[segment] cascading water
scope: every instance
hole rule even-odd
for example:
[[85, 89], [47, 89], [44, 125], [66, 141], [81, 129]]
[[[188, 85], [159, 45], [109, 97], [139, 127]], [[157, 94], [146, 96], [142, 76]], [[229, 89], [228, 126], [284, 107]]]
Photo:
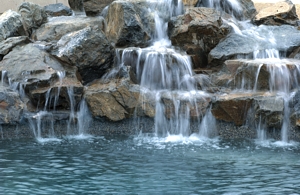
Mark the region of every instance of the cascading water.
[[[197, 119], [195, 120], [199, 128], [203, 127], [208, 131], [208, 125], [201, 125], [201, 121], [198, 116], [202, 116], [200, 115], [197, 103], [202, 100], [210, 96], [206, 93], [197, 89], [195, 80], [191, 66], [191, 58], [184, 53], [177, 52], [172, 48], [170, 39], [167, 34], [167, 20], [175, 15], [182, 14], [183, 6], [181, 1], [176, 2], [172, 0], [167, 0], [163, 1], [156, 1], [159, 5], [161, 12], [159, 12], [155, 9], [151, 10], [153, 13], [155, 24], [155, 32], [152, 38], [153, 42], [151, 47], [145, 48], [129, 48], [122, 50], [122, 56], [120, 56], [121, 51], [117, 49], [118, 61], [119, 65], [109, 73], [102, 78], [104, 80], [115, 76], [118, 71], [123, 66], [128, 64], [134, 67], [137, 79], [141, 87], [145, 89], [147, 95], [151, 94], [154, 98], [156, 103], [155, 116], [155, 135], [165, 137], [172, 134], [174, 135], [187, 136], [191, 135], [191, 112], [196, 112]], [[172, 113], [166, 114], [170, 106], [172, 107]], [[212, 120], [212, 114], [204, 121]], [[203, 133], [202, 136], [206, 136], [210, 133]], [[170, 102], [167, 107], [166, 102]]]
[[[284, 59], [286, 54], [284, 50], [287, 46], [282, 44], [280, 39], [285, 39], [285, 34], [278, 33], [274, 35], [273, 31], [276, 31], [275, 27], [270, 27], [262, 25], [256, 26], [250, 23], [250, 21], [242, 21], [241, 17], [239, 21], [236, 16], [242, 11], [241, 7], [236, 0], [217, 1], [213, 0], [206, 0], [201, 3], [202, 6], [211, 7], [216, 9], [225, 11], [233, 16], [233, 19], [229, 21], [223, 20], [232, 27], [232, 31], [235, 35], [243, 38], [249, 40], [249, 42], [253, 43], [254, 52], [252, 54], [242, 55], [237, 55], [236, 58], [241, 59], [254, 60], [258, 64], [257, 67], [253, 67], [254, 72], [250, 73], [254, 75], [255, 80], [254, 85], [252, 85], [253, 81], [246, 77], [248, 73], [243, 72], [237, 85], [238, 85], [237, 91], [242, 92], [258, 92], [258, 79], [263, 66], [266, 66], [269, 73], [269, 92], [276, 93], [278, 97], [283, 99], [284, 105], [283, 120], [281, 130], [281, 141], [288, 142], [288, 135], [290, 120], [289, 121], [290, 109], [288, 105], [290, 100], [294, 94], [292, 88], [298, 88], [298, 81], [297, 79], [300, 75], [298, 63], [293, 65], [297, 67], [292, 70], [288, 67], [289, 61]], [[266, 129], [263, 121], [260, 117], [259, 123], [257, 126], [257, 133], [259, 140], [266, 139]], [[230, 10], [226, 8], [231, 7]]]

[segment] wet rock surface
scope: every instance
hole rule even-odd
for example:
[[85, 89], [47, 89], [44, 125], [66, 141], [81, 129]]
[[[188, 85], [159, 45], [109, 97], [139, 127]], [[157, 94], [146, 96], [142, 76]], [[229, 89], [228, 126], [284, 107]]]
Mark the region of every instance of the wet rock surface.
[[[214, 48], [210, 51], [208, 60], [211, 66], [216, 66], [222, 64], [225, 60], [237, 58], [240, 56], [245, 56], [250, 58], [254, 58], [254, 52], [259, 51], [275, 48], [281, 51], [285, 52], [291, 50], [296, 46], [300, 44], [300, 35], [299, 31], [295, 27], [287, 25], [277, 26], [263, 26], [258, 27], [250, 27], [254, 30], [261, 33], [262, 37], [258, 37], [251, 33], [253, 31], [243, 30], [244, 34], [230, 34], [224, 39]], [[276, 40], [276, 44], [273, 42], [268, 41], [268, 32], [272, 32], [270, 37], [274, 40]]]
[[[38, 48], [33, 44], [28, 44], [23, 46], [17, 46], [7, 55], [4, 58], [0, 63], [0, 69], [3, 75], [2, 80], [20, 93], [21, 96], [28, 96], [32, 104], [39, 108], [43, 107], [43, 103], [45, 103], [46, 99], [46, 94], [49, 89], [55, 88], [63, 86], [62, 81], [59, 80], [59, 74], [66, 74], [66, 83], [64, 83], [65, 88], [75, 86], [81, 88], [81, 93], [79, 94], [81, 97], [82, 90], [82, 86], [77, 77], [77, 69], [72, 68], [62, 64], [56, 59], [46, 52]], [[63, 98], [65, 102], [69, 99], [66, 92]]]

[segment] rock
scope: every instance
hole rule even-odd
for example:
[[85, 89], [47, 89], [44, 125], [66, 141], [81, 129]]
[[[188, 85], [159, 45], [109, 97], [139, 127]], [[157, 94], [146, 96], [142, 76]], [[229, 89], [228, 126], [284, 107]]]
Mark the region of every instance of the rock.
[[211, 111], [214, 116], [216, 119], [228, 122], [233, 122], [235, 125], [240, 126], [244, 124], [246, 120], [248, 111], [251, 106], [253, 101], [252, 94], [229, 94], [225, 96], [220, 96], [212, 103], [212, 107]]
[[256, 97], [254, 99], [254, 106], [256, 123], [263, 123], [269, 128], [275, 127], [276, 128], [281, 128], [283, 119], [284, 109], [284, 101], [282, 97], [275, 96], [277, 95], [275, 94], [269, 94], [264, 96]]
[[40, 27], [43, 24], [47, 22], [47, 15], [44, 9], [40, 6], [36, 4], [28, 2], [24, 2], [19, 6], [18, 11], [22, 17], [23, 24], [26, 31], [29, 35], [36, 29]]
[[242, 0], [232, 1], [228, 0], [216, 1], [205, 1], [199, 0], [196, 6], [204, 7], [208, 7], [213, 8], [219, 11], [224, 11], [228, 14], [229, 14], [239, 20], [250, 20], [254, 18], [256, 14], [256, 9], [252, 1], [253, 0]]
[[71, 9], [76, 12], [83, 12], [84, 10], [83, 4], [83, 0], [68, 0], [68, 2], [70, 6]]
[[107, 72], [108, 69], [112, 67], [114, 59], [115, 51], [101, 30], [101, 28], [96, 26], [92, 27], [88, 27], [78, 31], [68, 34], [64, 36], [58, 41], [56, 50], [51, 53], [61, 60], [78, 68], [80, 74], [84, 84], [88, 83], [96, 79], [98, 79]]
[[[237, 89], [246, 90], [251, 90], [255, 91], [259, 90], [276, 91], [274, 90], [284, 91], [299, 87], [297, 83], [299, 82], [298, 76], [300, 76], [300, 73], [298, 69], [299, 60], [294, 60], [290, 59], [280, 60], [281, 59], [275, 60], [262, 59], [252, 60], [241, 59], [239, 60], [227, 60], [222, 70], [212, 76], [212, 81], [216, 86], [223, 87], [228, 87], [233, 90]], [[288, 80], [290, 82], [285, 82]]]
[[152, 35], [154, 32], [154, 22], [152, 14], [145, 5], [138, 1], [134, 2], [128, 1], [115, 1], [108, 7], [108, 12], [106, 16], [107, 27], [106, 34], [109, 39], [114, 43], [116, 47], [128, 47], [133, 46], [144, 47], [148, 45]]
[[25, 106], [23, 102], [22, 102], [18, 93], [13, 91], [7, 87], [1, 86], [0, 89], [0, 124], [17, 124], [20, 120]]
[[132, 116], [134, 111], [138, 104], [140, 95], [140, 91], [138, 86], [131, 83], [129, 79], [113, 79], [108, 83], [104, 83], [99, 80], [92, 83], [86, 88], [84, 97], [86, 100], [93, 117], [105, 117], [113, 121], [119, 121]]
[[[28, 44], [23, 46], [16, 46], [10, 53], [6, 55], [0, 63], [0, 70], [5, 77], [2, 79], [9, 84], [11, 88], [18, 90], [22, 98], [26, 96], [30, 99], [31, 104], [33, 104], [35, 108], [44, 108], [45, 104], [47, 100], [46, 96], [48, 91], [51, 92], [48, 97], [50, 98], [54, 96], [58, 88], [64, 87], [66, 92], [68, 88], [73, 87], [81, 88], [81, 93], [77, 96], [81, 96], [83, 88], [77, 77], [77, 71], [76, 67], [70, 67], [63, 64], [46, 52], [39, 49], [33, 44]], [[55, 106], [69, 108], [69, 99], [68, 92], [59, 94], [64, 98]], [[48, 104], [49, 109], [53, 107], [53, 102]], [[80, 88], [76, 91], [80, 92]]]
[[52, 4], [45, 6], [44, 5], [44, 9], [46, 13], [48, 16], [49, 17], [67, 16], [71, 16], [72, 14], [72, 10], [68, 7], [61, 3], [56, 3], [58, 4]]
[[284, 24], [297, 25], [297, 20], [299, 20], [296, 11], [295, 5], [290, 1], [280, 1], [282, 2], [278, 2], [274, 3], [270, 6], [260, 10], [256, 16], [254, 22], [258, 25], [264, 24], [265, 25], [280, 25]]
[[[263, 56], [268, 57], [266, 52], [273, 52], [274, 54], [274, 49], [284, 52], [291, 50], [296, 46], [300, 45], [300, 34], [298, 30], [294, 27], [289, 25], [275, 26], [266, 26], [262, 25], [258, 27], [253, 26], [249, 29], [242, 30], [241, 34], [231, 33], [224, 39], [214, 48], [210, 52], [208, 57], [208, 61], [211, 66], [218, 66], [223, 64], [225, 60], [236, 58], [239, 56], [245, 56], [249, 58], [255, 58], [260, 56], [255, 53], [259, 53]], [[256, 31], [260, 36], [258, 37], [251, 32]], [[269, 41], [271, 37], [273, 41]], [[270, 36], [270, 31], [272, 33]]]
[[115, 0], [83, 0], [83, 4], [85, 12], [87, 16], [96, 16], [100, 14], [104, 8], [114, 1]]
[[[193, 119], [197, 120], [203, 117], [205, 114], [211, 102], [211, 99], [207, 94], [205, 95], [199, 93], [193, 94], [185, 92], [182, 93], [178, 92], [163, 92], [161, 96], [161, 100], [164, 107], [165, 116], [167, 116], [167, 118], [176, 118], [176, 114], [180, 114], [184, 113], [185, 115], [188, 110], [190, 118]], [[180, 113], [175, 113], [175, 108], [178, 107], [179, 112]]]
[[69, 17], [64, 16], [60, 17], [57, 17], [53, 18], [46, 23], [44, 24], [37, 30], [33, 33], [32, 38], [37, 41], [47, 41], [49, 42], [54, 40], [57, 41], [64, 35], [69, 33], [83, 29], [89, 26], [95, 26], [104, 31], [105, 23], [104, 19], [101, 17], [92, 17], [94, 18], [86, 17]]
[[185, 49], [189, 55], [193, 55], [194, 68], [203, 67], [207, 65], [207, 58], [208, 54], [229, 32], [229, 27], [223, 24], [221, 17], [221, 14], [222, 13], [210, 8], [191, 8], [184, 14], [172, 19], [169, 23], [169, 35], [173, 45], [178, 46]]
[[195, 7], [197, 4], [199, 0], [182, 0], [183, 5], [186, 7]]
[[14, 11], [10, 10], [9, 10], [0, 15], [0, 30], [1, 28], [0, 35], [0, 41], [2, 41], [10, 37], [26, 35], [22, 22], [22, 18], [21, 15]]
[[10, 52], [14, 47], [18, 45], [22, 45], [27, 44], [31, 42], [27, 36], [20, 36], [18, 37], [12, 37], [8, 38], [5, 40], [1, 42], [0, 43], [0, 55], [4, 56]]

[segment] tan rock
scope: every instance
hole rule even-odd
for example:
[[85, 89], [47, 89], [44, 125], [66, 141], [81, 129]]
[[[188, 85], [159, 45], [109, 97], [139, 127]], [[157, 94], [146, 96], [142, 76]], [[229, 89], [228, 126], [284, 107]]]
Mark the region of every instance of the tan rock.
[[296, 13], [296, 9], [294, 4], [288, 1], [284, 2], [279, 2], [271, 4], [270, 5], [269, 7], [266, 7], [259, 10], [258, 13], [255, 18], [255, 23], [259, 24], [272, 25], [278, 25], [287, 24], [296, 25], [296, 21], [298, 20], [298, 17]]

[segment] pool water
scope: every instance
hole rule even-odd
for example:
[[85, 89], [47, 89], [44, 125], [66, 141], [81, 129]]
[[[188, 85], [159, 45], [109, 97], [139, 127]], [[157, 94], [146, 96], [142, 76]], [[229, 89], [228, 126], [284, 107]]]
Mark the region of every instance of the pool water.
[[253, 140], [227, 140], [202, 138], [196, 135], [190, 137], [172, 136], [165, 138], [159, 138], [148, 135], [141, 135], [129, 137], [97, 137], [87, 136], [67, 137], [60, 139], [48, 139], [0, 140], [0, 194], [131, 194], [266, 194], [300, 194], [300, 146], [297, 142], [286, 143], [276, 142], [271, 140], [260, 142]]

